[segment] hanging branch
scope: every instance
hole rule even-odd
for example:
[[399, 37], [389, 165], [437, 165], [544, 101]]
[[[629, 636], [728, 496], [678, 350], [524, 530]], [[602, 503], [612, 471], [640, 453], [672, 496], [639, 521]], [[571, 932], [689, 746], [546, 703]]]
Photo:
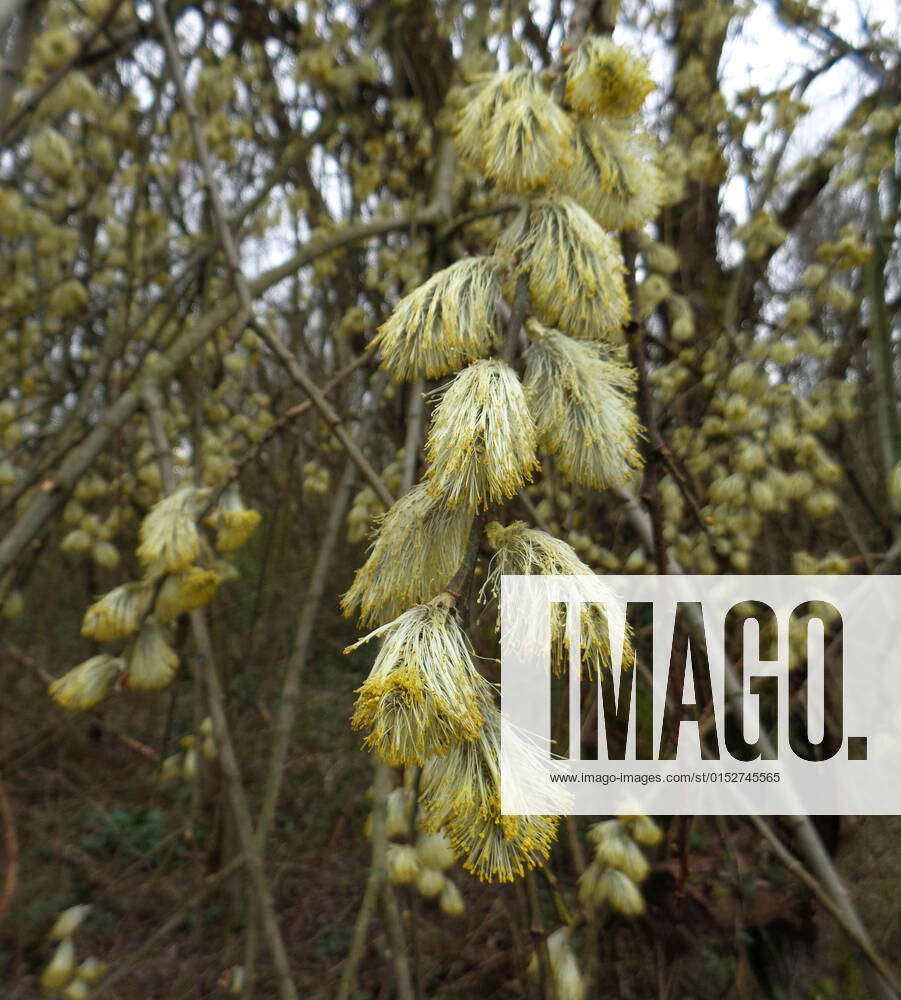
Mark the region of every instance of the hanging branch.
[[[198, 665], [208, 696], [209, 707], [216, 743], [219, 748], [224, 780], [242, 851], [247, 863], [256, 908], [262, 920], [265, 937], [275, 965], [280, 996], [285, 1000], [297, 1000], [298, 994], [294, 984], [287, 953], [279, 926], [259, 847], [254, 836], [253, 822], [225, 709], [225, 697], [216, 664], [205, 613], [202, 608], [190, 612], [191, 627], [197, 652]], [[148, 387], [144, 393], [147, 414], [163, 485], [167, 494], [174, 492], [176, 485], [171, 459], [171, 448], [165, 432], [160, 399], [154, 387]]]
[[[862, 940], [868, 943], [864, 955], [873, 965], [880, 977], [878, 984], [882, 997], [898, 997], [892, 982], [882, 972], [883, 960], [878, 964], [872, 962], [871, 956], [878, 953], [858, 913], [848, 889], [837, 870], [808, 815], [786, 816], [782, 821], [793, 831], [810, 870], [834, 905], [829, 911], [849, 937], [856, 942]], [[632, 526], [647, 551], [653, 551], [654, 539], [649, 517], [642, 509], [634, 495], [625, 489], [616, 489], [615, 493], [621, 501]], [[740, 703], [741, 685], [733, 664], [726, 658], [724, 662], [727, 708]], [[675, 575], [684, 573], [681, 567], [670, 553], [668, 557], [668, 573]], [[761, 746], [775, 757], [775, 752], [766, 733], [760, 732]], [[689, 613], [688, 624], [692, 628], [702, 624]], [[767, 826], [766, 821], [758, 817], [758, 823]]]
[[[337, 489], [332, 498], [329, 516], [297, 622], [294, 646], [285, 668], [274, 726], [271, 752], [255, 835], [259, 852], [264, 855], [268, 837], [273, 827], [300, 696], [300, 682], [308, 657], [323, 598], [358, 471], [352, 460], [348, 458]], [[385, 384], [383, 380], [361, 416], [356, 442], [362, 450], [374, 426], [371, 417], [380, 402]], [[256, 953], [256, 921], [252, 921], [248, 932], [244, 963], [247, 991], [252, 994]]]

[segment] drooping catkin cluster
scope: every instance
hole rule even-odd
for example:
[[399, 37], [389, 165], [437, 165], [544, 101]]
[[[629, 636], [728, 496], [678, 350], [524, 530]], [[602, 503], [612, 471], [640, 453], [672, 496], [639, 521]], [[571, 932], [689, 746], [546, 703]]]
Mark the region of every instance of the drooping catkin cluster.
[[[386, 802], [386, 835], [389, 841], [386, 860], [388, 877], [392, 884], [413, 886], [422, 898], [435, 902], [444, 915], [455, 918], [462, 916], [466, 908], [462, 894], [449, 873], [455, 862], [455, 854], [450, 840], [443, 830], [428, 829], [424, 823], [424, 815], [417, 802], [414, 787], [417, 769], [405, 768], [402, 782], [388, 794]], [[367, 820], [367, 836], [371, 833], [371, 813]]]
[[[207, 604], [223, 580], [237, 574], [231, 564], [214, 558], [211, 547], [198, 527], [202, 501], [208, 492], [187, 486], [158, 501], [140, 524], [140, 543], [136, 554], [145, 571], [143, 579], [125, 583], [106, 593], [86, 610], [80, 634], [104, 643], [126, 641], [120, 655], [105, 653], [92, 656], [49, 685], [48, 693], [59, 705], [73, 711], [85, 711], [97, 705], [119, 687], [142, 691], [164, 689], [172, 680], [179, 665], [179, 657], [169, 644], [168, 626], [183, 614]], [[258, 512], [245, 508], [236, 489], [232, 485], [223, 494], [206, 522], [215, 532], [215, 547], [221, 552], [232, 552], [244, 545], [260, 521]]]
[[179, 780], [189, 783], [194, 781], [201, 761], [213, 762], [219, 758], [219, 750], [215, 739], [211, 717], [207, 717], [202, 720], [196, 734], [187, 734], [180, 739], [182, 750], [166, 757], [159, 769], [159, 783], [169, 784]]
[[108, 964], [94, 956], [89, 956], [77, 965], [75, 936], [92, 909], [91, 904], [75, 904], [59, 914], [49, 934], [50, 940], [58, 942], [53, 955], [40, 976], [40, 985], [47, 994], [60, 995], [71, 1000], [88, 1000], [91, 994], [91, 988], [105, 976], [108, 970]]
[[[424, 478], [383, 516], [368, 558], [342, 602], [343, 609], [376, 629], [381, 646], [356, 703], [353, 726], [364, 731], [364, 744], [392, 765], [424, 764], [420, 801], [425, 825], [446, 831], [463, 866], [483, 879], [507, 881], [539, 864], [550, 852], [562, 803], [552, 796], [544, 804], [548, 815], [502, 815], [500, 800], [501, 754], [513, 754], [537, 772], [538, 752], [527, 736], [502, 729], [494, 688], [482, 679], [455, 614], [461, 578], [475, 571], [482, 511], [505, 504], [533, 479], [541, 448], [570, 482], [595, 490], [625, 483], [641, 465], [635, 444], [639, 429], [631, 398], [633, 375], [613, 349], [630, 312], [618, 239], [601, 226], [640, 226], [656, 212], [658, 180], [649, 143], [639, 136], [635, 113], [649, 88], [642, 63], [608, 40], [587, 40], [568, 64], [564, 102], [529, 68], [480, 79], [461, 93], [453, 130], [460, 158], [499, 190], [524, 196], [522, 208], [502, 235], [493, 255], [464, 258], [440, 271], [400, 301], [375, 338], [382, 366], [400, 380], [457, 374], [429, 398], [436, 401], [424, 450]], [[494, 521], [486, 534], [495, 551], [481, 597], [495, 598], [502, 574], [594, 575], [568, 544], [518, 522], [504, 526]], [[620, 601], [611, 593], [587, 607], [580, 623], [581, 661], [592, 672], [609, 666], [615, 648], [631, 663], [631, 643]], [[568, 629], [561, 613], [552, 618], [552, 658], [558, 671], [568, 662]], [[396, 877], [417, 878], [410, 844], [393, 846], [390, 865]], [[513, 322], [501, 337], [501, 320], [523, 308], [536, 319]], [[516, 354], [524, 330], [531, 341], [523, 362]], [[612, 619], [621, 620], [621, 641], [613, 643]], [[513, 789], [510, 795], [539, 794], [541, 788]], [[504, 340], [502, 356], [489, 355]]]
[[640, 887], [650, 872], [650, 867], [639, 845], [654, 846], [662, 840], [662, 833], [650, 817], [635, 815], [604, 821], [591, 826], [588, 836], [595, 846], [594, 857], [579, 880], [579, 898], [585, 908], [591, 912], [609, 908], [626, 916], [639, 916], [644, 912], [645, 906]]

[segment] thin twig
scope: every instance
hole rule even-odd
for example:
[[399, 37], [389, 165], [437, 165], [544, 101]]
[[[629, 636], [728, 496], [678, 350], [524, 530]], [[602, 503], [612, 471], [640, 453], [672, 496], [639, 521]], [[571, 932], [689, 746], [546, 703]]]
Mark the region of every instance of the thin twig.
[[546, 934], [541, 916], [537, 885], [534, 875], [531, 871], [525, 874], [524, 881], [529, 914], [530, 931], [536, 952], [539, 978], [541, 1000], [554, 1000], [555, 995], [553, 974]]
[[782, 842], [771, 826], [757, 816], [749, 816], [750, 820], [773, 849], [784, 866], [801, 881], [816, 896], [827, 911], [857, 945], [870, 962], [896, 993], [901, 993], [901, 982], [886, 961], [875, 949], [868, 936], [849, 924], [840, 909], [818, 880], [814, 878]]
[[99, 998], [125, 979], [138, 967], [145, 957], [151, 954], [161, 941], [178, 929], [191, 911], [201, 905], [208, 896], [226, 879], [239, 869], [245, 862], [245, 856], [241, 855], [234, 858], [221, 870], [205, 879], [199, 892], [191, 892], [180, 907], [152, 934], [131, 952], [127, 961], [116, 965], [114, 969], [97, 985], [92, 988], [92, 997]]
[[386, 804], [391, 785], [391, 770], [384, 762], [378, 761], [375, 767], [372, 808], [372, 843], [370, 872], [353, 932], [351, 946], [345, 960], [335, 1000], [350, 1000], [355, 987], [357, 971], [364, 953], [369, 929], [384, 883], [387, 879], [386, 862], [387, 851]]
[[383, 882], [381, 896], [387, 934], [390, 946], [392, 963], [394, 968], [396, 992], [399, 1000], [415, 1000], [409, 959], [400, 912], [394, 887], [386, 878]]

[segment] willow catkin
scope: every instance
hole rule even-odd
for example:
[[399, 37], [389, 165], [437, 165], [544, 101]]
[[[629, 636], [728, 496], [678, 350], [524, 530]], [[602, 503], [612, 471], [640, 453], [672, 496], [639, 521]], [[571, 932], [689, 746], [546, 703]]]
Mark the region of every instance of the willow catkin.
[[474, 511], [511, 497], [528, 482], [537, 466], [535, 428], [527, 407], [522, 385], [511, 367], [498, 358], [476, 362], [460, 372], [445, 390], [434, 412], [425, 450], [429, 462], [428, 489], [450, 509], [461, 507]]
[[662, 200], [663, 190], [660, 172], [654, 160], [654, 146], [638, 123], [606, 122], [583, 118], [574, 129], [572, 156], [564, 172], [562, 186], [602, 226], [612, 230], [630, 230], [639, 228], [658, 214]]
[[153, 588], [148, 584], [137, 582], [130, 582], [115, 588], [100, 598], [86, 610], [81, 629], [81, 635], [103, 642], [126, 638], [138, 630], [142, 619], [147, 612], [153, 595]]
[[624, 266], [618, 244], [575, 200], [564, 196], [553, 196], [533, 202], [528, 212], [522, 211], [501, 236], [501, 248], [517, 260], [517, 271], [526, 275], [532, 304], [538, 317], [546, 324], [574, 337], [585, 339], [617, 339], [628, 316], [628, 303], [624, 280]]
[[126, 670], [126, 682], [128, 687], [134, 690], [158, 690], [168, 685], [171, 681], [179, 664], [179, 658], [166, 641], [165, 633], [159, 623], [152, 616], [146, 619], [128, 654]]
[[354, 728], [368, 730], [364, 743], [391, 765], [424, 764], [429, 757], [445, 753], [457, 743], [476, 738], [483, 723], [483, 706], [488, 685], [475, 668], [467, 638], [458, 624], [451, 609], [443, 603], [435, 602], [413, 608], [348, 648], [345, 653], [376, 637], [383, 637], [380, 649], [367, 679], [360, 688], [352, 722]]
[[364, 625], [382, 625], [396, 618], [410, 606], [423, 603], [435, 597], [450, 581], [461, 562], [472, 521], [472, 514], [463, 508], [449, 511], [431, 491], [427, 482], [417, 485], [397, 501], [382, 518], [369, 556], [363, 566], [357, 571], [352, 585], [342, 599], [342, 610], [347, 616], [357, 613]]
[[487, 354], [496, 343], [495, 323], [500, 294], [498, 275], [500, 261], [493, 257], [469, 257], [461, 260], [438, 272], [400, 301], [389, 318], [380, 328], [371, 345], [381, 349], [381, 365], [399, 379], [406, 380], [422, 377], [436, 378], [458, 370], [461, 366]]
[[136, 554], [151, 574], [178, 571], [188, 566], [198, 556], [200, 549], [200, 539], [196, 523], [198, 501], [196, 489], [188, 487], [179, 490], [159, 501], [143, 519], [140, 529], [140, 544]]
[[570, 481], [598, 490], [625, 485], [643, 464], [636, 446], [640, 427], [631, 396], [635, 381], [634, 371], [627, 365], [602, 355], [596, 344], [576, 341], [534, 321], [529, 321], [530, 345], [526, 352], [526, 372], [524, 384], [528, 403], [544, 447], [555, 456], [561, 473]]
[[648, 94], [654, 89], [654, 83], [648, 73], [646, 61], [607, 37], [588, 35], [569, 59], [566, 72], [565, 93], [567, 102], [576, 110], [585, 114], [594, 114], [610, 118], [621, 118], [637, 113]]
[[549, 95], [540, 90], [528, 95], [508, 101], [497, 110], [485, 135], [481, 163], [483, 172], [505, 189], [518, 192], [528, 192], [544, 184], [571, 159], [573, 127], [570, 119]]
[[85, 711], [97, 705], [110, 694], [117, 680], [125, 668], [125, 662], [120, 658], [105, 654], [98, 654], [83, 662], [49, 685], [48, 694], [61, 706], [72, 711]]
[[[519, 775], [538, 774], [539, 762], [546, 767], [546, 762], [534, 744], [512, 727], [507, 732], [508, 740], [501, 746], [501, 717], [492, 700], [485, 699], [482, 710], [484, 723], [475, 739], [453, 746], [447, 754], [429, 760], [423, 770], [420, 802], [424, 811], [423, 822], [427, 829], [444, 827], [464, 868], [485, 881], [509, 881], [534, 867], [547, 857], [555, 836], [557, 824], [556, 815], [502, 815], [500, 793], [501, 752], [512, 757], [510, 761]], [[548, 793], [542, 784], [536, 784], [532, 789], [515, 791], [506, 808], [515, 811], [524, 801], [544, 800], [548, 811], [563, 812], [565, 792]]]
[[[590, 673], [609, 667], [612, 659], [611, 626], [614, 620], [625, 620], [625, 604], [578, 556], [569, 544], [538, 529], [530, 528], [523, 522], [517, 521], [505, 526], [493, 521], [485, 529], [490, 546], [495, 550], [480, 595], [482, 601], [499, 598], [501, 581], [504, 576], [535, 575], [537, 587], [547, 590], [546, 602], [550, 607], [551, 664], [555, 673], [565, 673], [569, 663], [569, 643], [565, 608], [563, 604], [552, 600], [554, 576], [571, 576], [585, 579], [584, 590], [576, 584], [582, 606], [580, 625], [581, 663]], [[538, 647], [542, 633], [540, 622], [525, 623], [520, 633], [527, 650]], [[626, 623], [623, 634], [622, 662], [628, 667], [632, 660], [631, 632]]]
[[542, 88], [539, 78], [530, 70], [519, 67], [508, 72], [481, 78], [463, 90], [461, 95], [463, 106], [457, 114], [454, 124], [455, 145], [462, 159], [479, 170], [484, 170], [485, 136], [492, 126], [495, 114], [508, 102], [542, 93]]

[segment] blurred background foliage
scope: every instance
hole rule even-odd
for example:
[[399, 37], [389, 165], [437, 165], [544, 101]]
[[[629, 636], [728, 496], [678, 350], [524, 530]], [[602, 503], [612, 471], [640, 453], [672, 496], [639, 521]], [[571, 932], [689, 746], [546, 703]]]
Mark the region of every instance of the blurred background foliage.
[[[511, 503], [510, 514], [551, 528], [598, 571], [657, 572], [671, 555], [689, 572], [898, 572], [901, 485], [898, 398], [898, 62], [891, 6], [718, 0], [557, 2], [172, 2], [166, 8], [254, 303], [254, 322], [242, 312], [154, 8], [141, 0], [33, 0], [0, 4], [0, 769], [5, 887], [0, 896], [0, 996], [36, 997], [54, 919], [72, 904], [94, 904], [78, 931], [78, 960], [96, 953], [120, 976], [108, 995], [135, 998], [237, 995], [249, 956], [256, 956], [256, 996], [276, 995], [276, 973], [254, 937], [250, 883], [234, 861], [241, 851], [217, 753], [183, 766], [210, 713], [193, 631], [180, 619], [173, 641], [183, 665], [172, 687], [155, 695], [119, 692], [88, 714], [67, 715], [46, 697], [46, 684], [97, 651], [79, 632], [85, 609], [97, 596], [137, 575], [137, 525], [165, 491], [154, 404], [176, 476], [215, 489], [232, 480], [263, 521], [208, 607], [209, 627], [243, 784], [254, 816], [262, 797], [285, 670], [329, 524], [338, 529], [303, 660], [298, 708], [264, 867], [299, 995], [335, 996], [369, 867], [365, 825], [370, 765], [347, 721], [372, 654], [340, 652], [358, 633], [338, 610], [383, 505], [259, 329], [283, 346], [327, 397], [393, 495], [419, 466], [424, 386], [384, 382], [365, 347], [400, 297], [450, 262], [494, 245], [512, 205], [454, 155], [447, 128], [476, 75], [523, 64], [558, 74], [571, 31], [606, 33], [647, 53], [657, 86], [644, 112], [662, 182], [660, 216], [624, 240], [642, 332], [632, 343], [647, 466], [636, 490], [651, 519], [654, 546], [644, 547], [619, 494], [569, 488], [546, 459], [542, 483]], [[596, 942], [575, 933], [598, 997], [866, 997], [872, 995], [857, 953], [749, 825], [730, 819], [664, 823], [638, 920], [609, 915]], [[534, 944], [523, 887], [485, 887], [457, 870], [466, 913], [454, 919], [406, 888], [400, 902], [419, 997], [519, 997], [535, 991], [526, 969]], [[881, 954], [901, 955], [899, 824], [890, 818], [819, 823]], [[356, 997], [404, 995], [378, 915], [357, 978]], [[561, 899], [573, 905], [583, 829], [572, 823], [551, 857]], [[541, 886], [546, 930], [559, 924], [552, 892]], [[164, 760], [182, 753], [175, 780], [160, 781]]]

